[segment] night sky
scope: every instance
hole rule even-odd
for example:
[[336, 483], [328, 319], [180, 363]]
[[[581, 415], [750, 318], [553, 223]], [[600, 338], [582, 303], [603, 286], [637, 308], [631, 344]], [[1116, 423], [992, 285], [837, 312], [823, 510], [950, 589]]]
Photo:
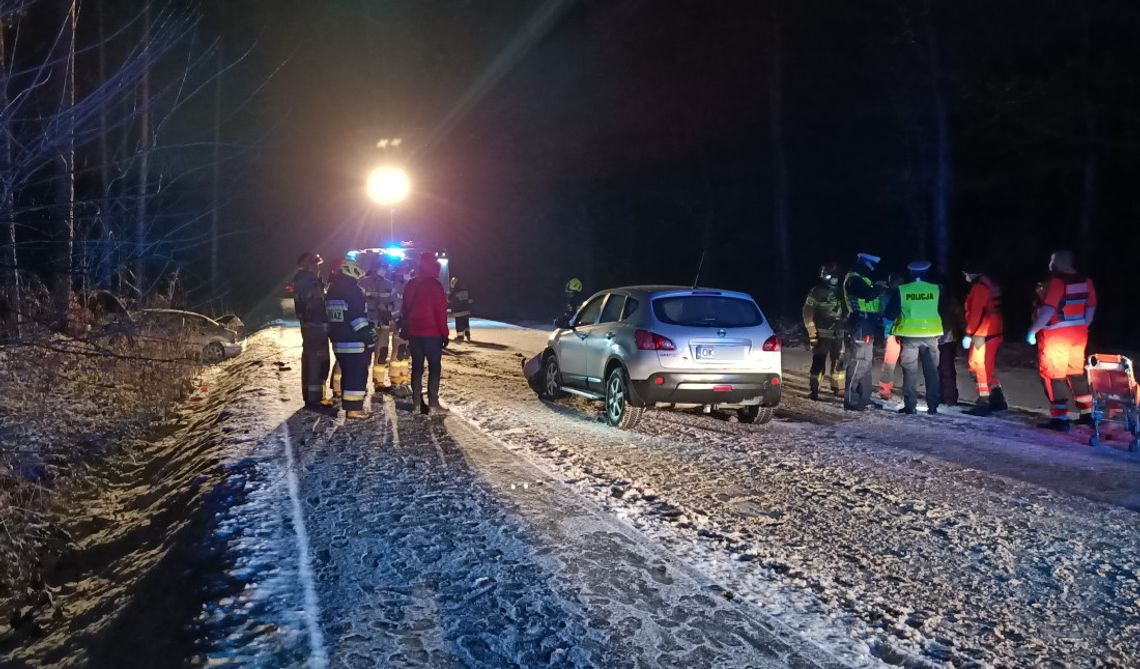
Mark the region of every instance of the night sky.
[[[381, 136], [404, 138], [400, 157], [415, 181], [415, 195], [394, 213], [399, 236], [451, 254], [454, 273], [466, 278], [484, 315], [547, 320], [557, 313], [560, 284], [578, 274], [590, 290], [627, 283], [692, 282], [703, 247], [707, 247], [703, 284], [750, 291], [768, 312], [793, 314], [823, 261], [849, 263], [858, 250], [882, 254], [887, 270], [900, 269], [921, 254], [933, 257], [929, 188], [934, 149], [933, 84], [937, 80], [949, 108], [951, 159], [951, 266], [969, 257], [988, 264], [1005, 286], [1011, 329], [1024, 328], [1034, 282], [1043, 277], [1053, 247], [1073, 247], [1100, 288], [1102, 307], [1094, 336], [1107, 343], [1140, 343], [1129, 307], [1136, 280], [1140, 173], [1140, 5], [1130, 2], [933, 2], [928, 22], [925, 2], [810, 0], [780, 3], [784, 138], [788, 173], [792, 271], [782, 275], [774, 249], [769, 80], [774, 17], [772, 2], [605, 1], [453, 1], [379, 2], [328, 0], [320, 2], [224, 2], [208, 6], [204, 30], [220, 33], [228, 56], [253, 51], [226, 79], [226, 100], [245, 107], [224, 128], [228, 141], [252, 143], [251, 150], [227, 166], [235, 192], [225, 222], [241, 232], [229, 248], [236, 300], [251, 303], [276, 291], [300, 251], [312, 247], [330, 258], [353, 246], [387, 242], [388, 213], [371, 206], [362, 189], [365, 172], [385, 158], [374, 145]], [[1092, 211], [1090, 236], [1078, 232], [1084, 207]], [[933, 77], [928, 42], [934, 35], [940, 64]], [[952, 271], [946, 286], [964, 292], [960, 273]]]

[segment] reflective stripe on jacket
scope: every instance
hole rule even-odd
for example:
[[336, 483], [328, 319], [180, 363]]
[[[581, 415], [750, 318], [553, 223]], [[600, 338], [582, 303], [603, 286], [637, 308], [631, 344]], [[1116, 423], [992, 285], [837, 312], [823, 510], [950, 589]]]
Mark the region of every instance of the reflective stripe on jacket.
[[940, 286], [923, 281], [914, 281], [899, 286], [899, 316], [894, 322], [891, 334], [901, 337], [940, 337], [943, 333], [943, 325], [939, 310]]
[[877, 315], [881, 313], [881, 302], [879, 298], [869, 300], [857, 297], [852, 301], [848, 286], [848, 282], [854, 279], [865, 283], [867, 287], [873, 288], [875, 284], [871, 279], [862, 275], [855, 271], [851, 271], [845, 276], [844, 283], [844, 301], [848, 311], [853, 314], [870, 315]]
[[1095, 290], [1091, 281], [1082, 275], [1074, 273], [1054, 276], [1046, 288], [1045, 305], [1055, 307], [1055, 313], [1045, 328], [1054, 329], [1079, 326], [1087, 326], [1086, 309], [1096, 306]]
[[352, 342], [369, 343], [368, 330], [368, 323], [364, 296], [356, 280], [344, 275], [335, 275], [330, 282], [326, 297], [326, 309], [329, 326], [329, 337], [332, 342]]

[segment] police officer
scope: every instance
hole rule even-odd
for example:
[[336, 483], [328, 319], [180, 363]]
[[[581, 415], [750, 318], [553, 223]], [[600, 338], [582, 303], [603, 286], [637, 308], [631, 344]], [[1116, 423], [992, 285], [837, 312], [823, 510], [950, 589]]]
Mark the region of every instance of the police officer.
[[810, 396], [813, 401], [819, 399], [819, 392], [830, 355], [831, 390], [837, 397], [842, 397], [845, 391], [845, 366], [844, 357], [847, 328], [847, 312], [842, 289], [839, 285], [841, 273], [837, 263], [827, 263], [820, 268], [819, 281], [808, 293], [802, 309], [802, 318], [807, 331], [812, 359], [810, 374]]
[[847, 273], [843, 284], [845, 305], [849, 314], [849, 344], [846, 363], [846, 380], [848, 384], [844, 396], [844, 409], [860, 412], [868, 408], [874, 391], [872, 378], [874, 338], [880, 326], [881, 316], [880, 298], [886, 290], [885, 285], [874, 281], [872, 277], [874, 269], [882, 259], [867, 253], [859, 253], [854, 267]]
[[456, 277], [451, 277], [450, 285], [449, 305], [455, 322], [456, 336], [457, 341], [464, 339], [471, 342], [470, 321], [472, 300], [468, 288]]
[[943, 322], [940, 313], [941, 289], [937, 284], [925, 281], [932, 265], [927, 261], [916, 261], [907, 266], [911, 280], [897, 288], [885, 317], [893, 322], [891, 333], [899, 338], [901, 343], [900, 363], [903, 369], [903, 380], [904, 406], [899, 412], [905, 414], [915, 414], [917, 410], [917, 388], [918, 366], [921, 361], [926, 391], [927, 413], [936, 415], [940, 402], [939, 341], [944, 333]]
[[306, 408], [315, 409], [333, 404], [325, 395], [325, 380], [328, 376], [330, 363], [329, 342], [324, 290], [318, 271], [323, 261], [319, 253], [305, 252], [300, 255], [297, 261], [298, 269], [292, 280], [295, 313], [300, 323], [302, 339], [302, 391]]
[[342, 403], [348, 419], [360, 419], [370, 417], [364, 409], [364, 402], [367, 392], [369, 354], [375, 338], [374, 330], [368, 319], [364, 295], [357, 282], [365, 275], [357, 261], [345, 259], [340, 265], [340, 272], [331, 278], [326, 298], [326, 310], [333, 350], [342, 371], [341, 383]]
[[358, 283], [364, 295], [369, 319], [376, 332], [376, 340], [373, 348], [372, 373], [373, 388], [377, 391], [385, 390], [390, 384], [387, 365], [392, 327], [392, 315], [394, 308], [395, 290], [393, 284], [386, 276], [386, 268], [378, 255], [367, 274]]

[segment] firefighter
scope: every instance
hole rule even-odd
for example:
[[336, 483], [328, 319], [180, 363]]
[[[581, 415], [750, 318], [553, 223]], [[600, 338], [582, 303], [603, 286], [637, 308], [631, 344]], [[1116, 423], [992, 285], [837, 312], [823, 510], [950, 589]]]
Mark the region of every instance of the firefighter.
[[810, 398], [818, 401], [820, 386], [830, 359], [831, 391], [841, 399], [845, 391], [845, 367], [844, 356], [847, 325], [847, 312], [843, 298], [842, 289], [839, 285], [841, 272], [837, 263], [827, 263], [820, 268], [819, 281], [808, 293], [802, 309], [802, 318], [807, 331], [812, 360], [810, 372]]
[[941, 289], [937, 284], [926, 281], [931, 265], [928, 261], [916, 261], [907, 266], [911, 281], [900, 285], [895, 291], [890, 303], [890, 310], [883, 315], [892, 322], [891, 334], [899, 338], [901, 343], [900, 363], [903, 369], [903, 383], [904, 405], [898, 412], [905, 414], [915, 414], [917, 410], [917, 385], [918, 367], [921, 361], [926, 391], [927, 413], [936, 415], [940, 402], [939, 341], [945, 334], [940, 310], [941, 302]]
[[[901, 350], [901, 344], [898, 338], [889, 334], [892, 323], [884, 319], [885, 347], [884, 358], [880, 376], [879, 387], [880, 398], [885, 401], [891, 401], [893, 392], [895, 372]], [[896, 273], [891, 273], [887, 283], [888, 290], [882, 298], [882, 307], [885, 312], [896, 288], [904, 282], [903, 275]]]
[[465, 339], [471, 342], [470, 321], [472, 300], [468, 288], [456, 277], [452, 277], [450, 281], [450, 288], [449, 303], [455, 323], [457, 341]]
[[882, 259], [867, 253], [859, 253], [854, 267], [846, 275], [843, 285], [844, 301], [849, 317], [849, 345], [847, 353], [845, 378], [848, 384], [844, 396], [844, 409], [861, 412], [869, 407], [873, 391], [872, 375], [874, 339], [880, 324], [881, 312], [880, 299], [885, 291], [885, 284], [873, 282], [872, 273]]
[[583, 289], [582, 281], [578, 277], [573, 277], [564, 285], [564, 301], [565, 303], [563, 315], [567, 316], [571, 316], [576, 313], [581, 302], [581, 296]]
[[962, 348], [968, 351], [968, 367], [975, 380], [978, 396], [975, 408], [968, 413], [976, 415], [988, 415], [994, 412], [1009, 409], [1000, 382], [996, 374], [996, 357], [1003, 340], [1004, 329], [1001, 288], [991, 278], [977, 267], [968, 265], [963, 272], [964, 278], [970, 286], [965, 305], [965, 334], [961, 341]]
[[364, 271], [356, 261], [346, 259], [340, 263], [340, 272], [331, 278], [326, 298], [326, 310], [333, 350], [342, 371], [342, 404], [348, 419], [368, 418], [369, 414], [364, 410], [364, 402], [367, 392], [368, 371], [370, 350], [375, 340], [375, 332], [368, 319], [365, 298], [357, 282], [364, 276]]
[[1085, 354], [1090, 326], [1095, 315], [1097, 298], [1093, 281], [1075, 270], [1072, 252], [1060, 249], [1053, 254], [1050, 263], [1051, 276], [1045, 286], [1044, 293], [1027, 337], [1028, 344], [1038, 345], [1039, 370], [1050, 405], [1050, 429], [1066, 432], [1070, 429], [1069, 399], [1073, 399], [1080, 424], [1092, 424], [1092, 397], [1085, 373]]
[[325, 396], [325, 379], [329, 376], [330, 359], [328, 331], [324, 291], [318, 270], [323, 261], [320, 255], [313, 252], [305, 252], [300, 255], [297, 261], [298, 269], [292, 280], [294, 291], [293, 297], [295, 313], [300, 323], [302, 339], [302, 388], [305, 407], [311, 409], [331, 405], [332, 401]]
[[377, 391], [383, 391], [391, 385], [388, 376], [388, 358], [392, 329], [392, 314], [394, 310], [395, 289], [391, 281], [386, 278], [386, 271], [381, 258], [377, 257], [367, 274], [358, 283], [365, 297], [369, 321], [376, 331], [376, 340], [373, 348], [372, 371], [373, 388]]
[[393, 284], [394, 289], [393, 302], [394, 306], [392, 340], [389, 356], [388, 373], [391, 391], [398, 397], [405, 397], [411, 394], [410, 385], [411, 380], [410, 365], [410, 347], [404, 331], [406, 323], [404, 323], [405, 316], [400, 309], [403, 301], [404, 289], [411, 278], [410, 274], [397, 272]]

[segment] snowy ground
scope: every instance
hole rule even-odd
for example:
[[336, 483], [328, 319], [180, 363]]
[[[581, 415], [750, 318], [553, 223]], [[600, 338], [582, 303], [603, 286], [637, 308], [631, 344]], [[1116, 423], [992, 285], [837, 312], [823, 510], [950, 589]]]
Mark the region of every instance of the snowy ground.
[[236, 403], [228, 420], [242, 427], [242, 438], [257, 444], [231, 466], [232, 504], [218, 516], [212, 542], [227, 561], [226, 573], [196, 623], [204, 660], [215, 666], [453, 667], [810, 667], [843, 666], [825, 652], [749, 604], [727, 595], [708, 578], [599, 506], [472, 427], [458, 415], [441, 420], [416, 416], [387, 398], [372, 398], [373, 420], [354, 423], [297, 410], [297, 330], [275, 329], [262, 334], [254, 349], [267, 359], [245, 400]]
[[[373, 419], [354, 423], [300, 409], [298, 330], [284, 325], [255, 334], [245, 355], [203, 379], [203, 391], [173, 415], [169, 434], [115, 467], [119, 481], [91, 507], [69, 568], [48, 584], [55, 599], [39, 614], [46, 633], [11, 653], [12, 666], [174, 666], [190, 655], [191, 664], [252, 667], [522, 667], [1139, 666], [1140, 654], [1140, 459], [1117, 449], [1088, 449], [1081, 434], [1063, 436], [1036, 431], [1031, 417], [988, 419], [844, 413], [836, 403], [806, 401], [806, 353], [786, 352], [786, 401], [770, 426], [746, 426], [699, 415], [650, 412], [637, 432], [617, 432], [598, 421], [598, 407], [577, 398], [551, 404], [537, 400], [520, 377], [520, 356], [540, 351], [546, 333], [482, 321], [475, 324], [476, 343], [454, 343], [445, 359], [444, 401], [454, 410], [445, 420], [416, 416], [387, 398], [372, 398]], [[187, 640], [143, 644], [189, 622]], [[1007, 375], [1006, 386], [1033, 383], [1025, 372]]]
[[[1082, 444], [1088, 434], [1052, 435], [1033, 428], [1030, 419], [978, 419], [962, 415], [906, 417], [882, 412], [851, 417], [834, 403], [816, 404], [806, 401], [806, 355], [790, 351], [785, 363], [790, 393], [777, 421], [769, 426], [742, 426], [700, 416], [656, 412], [634, 433], [615, 432], [597, 421], [597, 407], [573, 399], [555, 405], [538, 401], [518, 378], [518, 352], [530, 354], [540, 350], [546, 334], [532, 330], [495, 327], [475, 331], [482, 344], [457, 345], [446, 374], [445, 397], [455, 412], [654, 539], [699, 572], [853, 664], [868, 664], [1035, 666], [1049, 662], [1067, 666], [1136, 666], [1140, 661], [1140, 477], [1140, 459], [1118, 450], [1091, 450]], [[1007, 373], [1007, 385], [1033, 388], [1031, 372]]]

